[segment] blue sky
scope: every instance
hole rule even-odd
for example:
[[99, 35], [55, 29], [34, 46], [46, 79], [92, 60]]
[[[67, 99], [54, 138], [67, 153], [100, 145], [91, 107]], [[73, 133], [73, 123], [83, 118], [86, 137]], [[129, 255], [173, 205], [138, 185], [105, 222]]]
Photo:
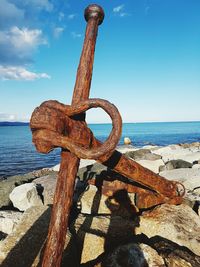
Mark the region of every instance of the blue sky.
[[[96, 47], [93, 76], [90, 96], [106, 99], [113, 103], [118, 107], [124, 122], [165, 121], [181, 121], [200, 120], [200, 1], [196, 0], [133, 0], [121, 1], [115, 0], [105, 1], [95, 2], [104, 8], [105, 14], [104, 22], [99, 28], [99, 32]], [[83, 16], [84, 9], [92, 2], [83, 0], [0, 0], [0, 121], [28, 121], [34, 108], [45, 100], [55, 99], [61, 102], [70, 104], [80, 55], [84, 38], [86, 23]], [[90, 110], [87, 114], [87, 122], [109, 122], [110, 120], [104, 112], [97, 110]]]

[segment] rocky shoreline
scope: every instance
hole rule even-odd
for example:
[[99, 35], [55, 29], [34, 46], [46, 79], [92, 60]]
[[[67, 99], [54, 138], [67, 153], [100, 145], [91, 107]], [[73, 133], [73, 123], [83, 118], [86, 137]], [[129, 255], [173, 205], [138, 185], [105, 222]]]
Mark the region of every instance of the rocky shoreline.
[[[76, 181], [73, 210], [70, 220], [70, 226], [67, 234], [62, 266], [149, 266], [200, 266], [200, 171], [200, 142], [189, 144], [170, 145], [165, 147], [151, 146], [146, 146], [142, 148], [137, 148], [130, 145], [119, 147], [120, 151], [143, 166], [168, 179], [182, 182], [186, 189], [183, 204], [177, 206], [165, 204], [146, 210], [132, 213], [123, 202], [113, 200], [101, 194], [95, 185], [88, 183], [91, 179], [95, 179], [102, 175], [106, 176], [109, 170], [104, 166], [91, 160], [82, 160]], [[16, 267], [41, 266], [41, 259], [40, 254], [47, 234], [51, 208], [59, 166], [37, 171], [22, 175], [13, 176], [0, 181], [0, 265], [6, 267]], [[124, 197], [134, 206], [134, 195], [130, 193]]]

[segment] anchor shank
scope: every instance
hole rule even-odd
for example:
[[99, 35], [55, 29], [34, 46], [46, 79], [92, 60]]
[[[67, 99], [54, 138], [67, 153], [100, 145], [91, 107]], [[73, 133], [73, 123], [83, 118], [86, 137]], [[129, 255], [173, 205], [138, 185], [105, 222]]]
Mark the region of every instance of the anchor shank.
[[[62, 149], [61, 158], [61, 162], [56, 188], [51, 216], [48, 236], [43, 258], [42, 267], [60, 267], [62, 256], [66, 235], [70, 210], [72, 203], [73, 193], [76, 175], [78, 170], [80, 159], [70, 152]], [[98, 25], [102, 23], [104, 16], [102, 8], [96, 5], [90, 5], [85, 11], [85, 18], [87, 22], [87, 26], [83, 48], [79, 66], [78, 68], [75, 86], [72, 101], [72, 105], [79, 103], [82, 100], [88, 99], [89, 95], [92, 73], [94, 57], [95, 46], [98, 28]], [[68, 129], [68, 136], [77, 139], [81, 135], [77, 127]], [[81, 123], [87, 125], [84, 121], [85, 117], [84, 113], [74, 116], [74, 119], [81, 121]], [[90, 139], [86, 138], [82, 135], [83, 142], [87, 147], [90, 143]]]

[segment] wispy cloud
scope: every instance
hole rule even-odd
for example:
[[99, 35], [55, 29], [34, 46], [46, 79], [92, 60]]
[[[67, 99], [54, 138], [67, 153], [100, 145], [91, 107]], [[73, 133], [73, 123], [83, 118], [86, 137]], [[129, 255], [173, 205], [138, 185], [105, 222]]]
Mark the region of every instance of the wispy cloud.
[[117, 6], [113, 8], [113, 12], [115, 13], [119, 13], [120, 12], [124, 9], [124, 5], [123, 4], [118, 6]]
[[77, 38], [81, 38], [82, 36], [82, 34], [75, 32], [71, 32], [71, 34], [74, 39]]
[[122, 18], [128, 16], [130, 16], [130, 14], [126, 12], [125, 11], [125, 5], [123, 4], [118, 6], [117, 6], [113, 8], [113, 13], [117, 16], [121, 17]]
[[26, 69], [22, 67], [14, 66], [4, 66], [0, 65], [0, 79], [5, 80], [21, 80], [32, 81], [37, 79], [46, 78], [50, 79], [51, 78], [48, 74], [44, 73], [37, 73], [29, 71]]
[[55, 27], [53, 30], [54, 39], [55, 38], [59, 38], [62, 34], [64, 31], [64, 27]]
[[76, 16], [76, 14], [70, 14], [66, 17], [70, 20], [71, 20], [75, 18]]

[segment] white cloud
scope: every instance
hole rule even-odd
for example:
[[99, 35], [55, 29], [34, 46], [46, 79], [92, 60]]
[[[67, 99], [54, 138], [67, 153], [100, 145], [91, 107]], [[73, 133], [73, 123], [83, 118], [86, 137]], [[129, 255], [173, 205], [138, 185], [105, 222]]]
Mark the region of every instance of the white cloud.
[[124, 9], [124, 5], [123, 4], [118, 6], [117, 6], [113, 8], [113, 12], [115, 13], [119, 13], [120, 12]]
[[23, 63], [27, 61], [31, 61], [32, 55], [34, 51], [39, 45], [43, 45], [47, 44], [47, 43], [46, 39], [42, 36], [42, 31], [38, 29], [34, 29], [30, 30], [31, 29], [23, 28], [21, 29], [16, 26], [13, 27], [7, 31], [0, 31], [0, 54], [1, 62], [5, 64], [14, 64], [12, 63], [18, 64]]
[[26, 69], [22, 67], [18, 66], [4, 66], [0, 65], [0, 78], [3, 80], [24, 80], [31, 81], [42, 78], [46, 78], [50, 79], [51, 78], [48, 74], [44, 73], [36, 73], [29, 71]]
[[82, 37], [82, 34], [74, 32], [71, 32], [72, 37], [74, 38], [78, 38]]
[[70, 14], [70, 16], [69, 14], [67, 18], [70, 20], [74, 19], [76, 16], [76, 14]]
[[122, 3], [122, 5], [117, 6], [113, 8], [113, 11], [115, 15], [121, 17], [121, 18], [125, 17], [130, 16], [130, 14], [124, 11], [124, 7], [125, 7]]
[[56, 27], [55, 29], [54, 27], [53, 34], [55, 38], [59, 38], [63, 32], [64, 30], [64, 28], [62, 27]]
[[124, 17], [129, 16], [131, 15], [128, 13], [123, 12], [119, 14], [120, 17]]

